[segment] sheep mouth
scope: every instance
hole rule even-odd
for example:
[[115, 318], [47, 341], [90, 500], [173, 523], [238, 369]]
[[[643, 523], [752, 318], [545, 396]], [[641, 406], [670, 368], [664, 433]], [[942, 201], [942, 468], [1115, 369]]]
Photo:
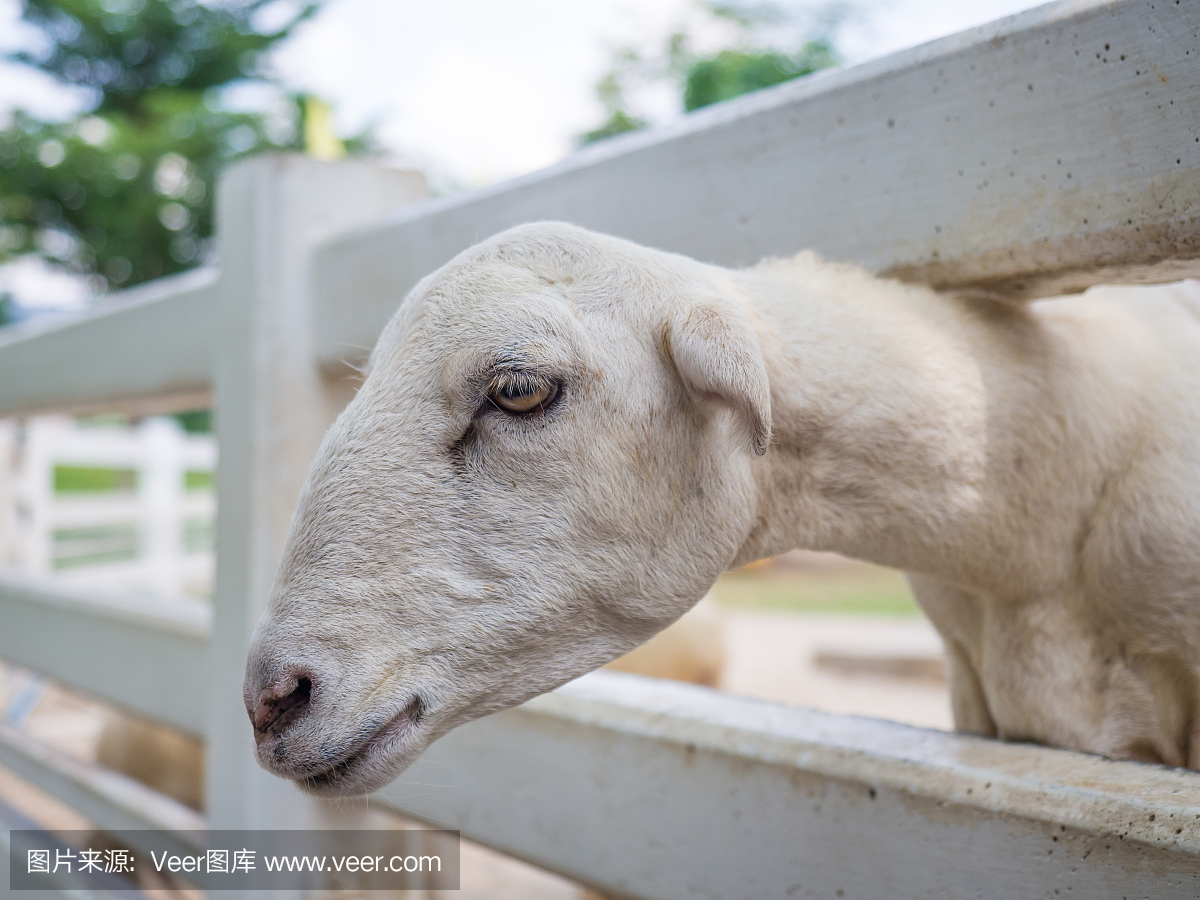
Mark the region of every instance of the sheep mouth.
[[295, 779], [298, 785], [309, 792], [322, 795], [351, 793], [367, 766], [381, 755], [390, 756], [389, 751], [399, 749], [417, 731], [426, 712], [425, 704], [420, 697], [416, 697], [391, 719], [377, 728], [361, 743], [336, 763], [324, 770]]

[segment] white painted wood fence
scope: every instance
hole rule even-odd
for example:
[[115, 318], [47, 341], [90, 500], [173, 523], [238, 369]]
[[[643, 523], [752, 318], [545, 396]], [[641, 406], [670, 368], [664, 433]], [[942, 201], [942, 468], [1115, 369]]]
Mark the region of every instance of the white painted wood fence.
[[[400, 176], [358, 164], [325, 165], [298, 158], [259, 159], [232, 170], [219, 189], [222, 265], [120, 294], [78, 321], [0, 342], [0, 415], [50, 408], [168, 408], [212, 395], [220, 440], [218, 567], [212, 618], [180, 606], [0, 579], [0, 655], [207, 738], [208, 823], [216, 828], [353, 821], [349, 808], [312, 802], [254, 767], [240, 689], [245, 649], [271, 581], [295, 496], [322, 433], [354, 388], [350, 368], [415, 280], [476, 240], [515, 222], [557, 217], [719, 263], [738, 264], [807, 247], [942, 286], [983, 286], [1027, 297], [1101, 281], [1167, 280], [1200, 270], [1200, 3], [1168, 0], [1063, 0], [1001, 22], [869, 64], [795, 83], [691, 116], [675, 126], [598, 146], [542, 173], [470, 195], [401, 207], [415, 192]], [[1200, 895], [1200, 774], [759, 703], [615, 674], [594, 674], [528, 704], [452, 732], [377, 800], [615, 894], [641, 898], [1194, 897]], [[178, 822], [184, 813], [132, 789], [93, 782], [0, 731], [0, 760], [66, 797], [102, 823]]]
[[[214, 557], [207, 545], [215, 519], [215, 497], [213, 489], [187, 490], [187, 472], [214, 473], [216, 466], [216, 441], [210, 434], [187, 435], [174, 419], [157, 416], [145, 418], [135, 426], [90, 427], [64, 415], [41, 415], [0, 422], [0, 481], [0, 516], [6, 523], [0, 531], [0, 561], [25, 574], [52, 577], [58, 584], [87, 585], [154, 593], [166, 597], [205, 596], [211, 593]], [[128, 490], [56, 494], [54, 484], [56, 466], [129, 471], [133, 482]]]

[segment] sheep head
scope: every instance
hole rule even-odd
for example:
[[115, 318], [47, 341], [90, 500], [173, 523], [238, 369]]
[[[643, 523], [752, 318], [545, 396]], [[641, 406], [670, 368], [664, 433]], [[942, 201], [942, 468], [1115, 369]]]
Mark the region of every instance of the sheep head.
[[269, 605], [253, 640], [245, 683], [245, 701], [255, 728], [260, 763], [315, 793], [335, 795], [372, 791], [396, 776], [433, 740], [459, 724], [513, 706], [612, 660], [660, 631], [693, 605], [732, 561], [755, 519], [750, 463], [765, 451], [770, 435], [770, 392], [758, 341], [725, 271], [563, 224], [545, 223], [514, 228], [465, 252], [415, 287], [382, 333], [362, 387], [325, 438], [301, 496]]

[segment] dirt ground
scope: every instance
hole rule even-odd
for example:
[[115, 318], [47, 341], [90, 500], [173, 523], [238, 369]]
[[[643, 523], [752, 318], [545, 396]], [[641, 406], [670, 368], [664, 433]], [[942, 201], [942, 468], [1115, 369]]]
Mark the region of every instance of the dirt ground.
[[[719, 689], [736, 694], [834, 712], [887, 718], [930, 728], [950, 729], [951, 723], [940, 641], [929, 623], [917, 613], [898, 574], [833, 560], [800, 557], [725, 577], [716, 590], [727, 653]], [[461, 900], [582, 900], [590, 896], [577, 884], [465, 841], [462, 849], [461, 890], [443, 895]], [[102, 708], [52, 687], [41, 695], [21, 730], [79, 759], [92, 760], [104, 717]], [[0, 767], [0, 820], [6, 807], [53, 828], [80, 827], [80, 816]], [[11, 669], [0, 676], [0, 709], [10, 710], [24, 687], [28, 697], [27, 674]]]
[[727, 692], [830, 712], [883, 718], [950, 731], [952, 725], [940, 638], [924, 618], [809, 615], [782, 612], [741, 610], [726, 613], [726, 633], [729, 656], [720, 686]]

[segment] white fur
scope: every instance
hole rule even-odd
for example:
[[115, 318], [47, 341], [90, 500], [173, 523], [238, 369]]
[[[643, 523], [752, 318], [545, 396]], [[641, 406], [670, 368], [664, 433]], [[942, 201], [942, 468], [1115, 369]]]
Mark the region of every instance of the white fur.
[[[302, 671], [314, 679], [306, 715], [258, 747], [263, 764], [317, 792], [342, 793], [373, 789], [396, 776], [436, 737], [463, 722], [522, 702], [617, 657], [680, 617], [726, 568], [797, 547], [828, 550], [904, 569], [949, 648], [955, 721], [967, 730], [1179, 765], [1200, 762], [1200, 295], [1193, 286], [1090, 293], [1017, 308], [944, 296], [822, 261], [811, 253], [734, 272], [562, 224], [542, 223], [512, 229], [465, 252], [415, 287], [380, 337], [365, 384], [326, 437], [297, 510], [279, 576], [247, 665], [247, 704]], [[496, 370], [515, 367], [562, 385], [561, 398], [544, 413], [513, 419], [486, 400]]]

